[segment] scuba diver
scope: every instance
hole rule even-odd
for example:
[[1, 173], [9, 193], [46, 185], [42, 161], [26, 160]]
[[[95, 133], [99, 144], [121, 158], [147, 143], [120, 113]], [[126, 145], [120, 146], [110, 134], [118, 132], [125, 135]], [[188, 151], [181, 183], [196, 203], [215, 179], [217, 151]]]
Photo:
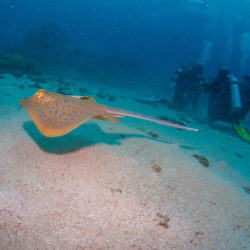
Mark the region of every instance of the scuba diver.
[[[239, 113], [239, 121], [241, 120], [245, 120], [249, 112], [250, 108], [250, 76], [245, 75], [245, 76], [242, 77], [241, 88], [240, 87], [242, 103], [242, 108], [240, 112]], [[249, 143], [250, 143], [250, 134], [239, 122], [237, 123], [233, 123], [233, 127], [240, 137]]]
[[242, 105], [241, 118], [242, 120], [246, 119], [247, 116], [249, 112], [250, 108], [250, 76], [246, 75], [245, 74], [242, 78], [241, 91], [242, 101]]
[[180, 111], [184, 110], [185, 106], [185, 102], [187, 89], [187, 83], [186, 79], [187, 71], [187, 67], [181, 67], [176, 71], [175, 76], [176, 77], [170, 78], [172, 79], [170, 80], [175, 82], [174, 95], [172, 101], [171, 106], [177, 110]]
[[239, 82], [237, 78], [231, 75], [229, 71], [225, 68], [221, 68], [218, 73], [217, 76], [213, 82], [204, 88], [205, 92], [207, 92], [209, 96], [207, 113], [208, 117], [208, 124], [212, 127], [214, 121], [222, 121], [232, 123], [233, 127], [240, 137], [245, 141], [250, 142], [249, 132], [240, 124], [240, 120], [243, 118], [241, 96]]
[[175, 82], [174, 96], [172, 100], [172, 107], [180, 111], [184, 111], [188, 109], [191, 105], [191, 111], [195, 112], [198, 106], [199, 98], [201, 93], [202, 87], [201, 89], [203, 79], [204, 78], [200, 76], [203, 74], [203, 70], [204, 68], [202, 64], [194, 64], [192, 68], [188, 67], [189, 66], [184, 67], [180, 67], [176, 72], [175, 78], [171, 78], [171, 80]]
[[207, 111], [208, 121], [209, 126], [212, 126], [213, 122], [217, 120], [225, 121], [229, 121], [230, 119], [229, 118], [231, 110], [230, 99], [230, 88], [231, 78], [229, 72], [226, 68], [221, 68], [223, 69], [220, 69], [215, 80], [204, 88], [205, 92], [208, 93], [209, 97], [208, 102], [208, 107]]
[[192, 68], [189, 72], [189, 77], [190, 87], [188, 91], [187, 99], [186, 101], [187, 107], [188, 109], [190, 105], [191, 110], [193, 113], [196, 112], [199, 104], [200, 96], [202, 91], [202, 87], [204, 80], [204, 78], [202, 77], [204, 70], [204, 65], [199, 63], [195, 64], [194, 64]]

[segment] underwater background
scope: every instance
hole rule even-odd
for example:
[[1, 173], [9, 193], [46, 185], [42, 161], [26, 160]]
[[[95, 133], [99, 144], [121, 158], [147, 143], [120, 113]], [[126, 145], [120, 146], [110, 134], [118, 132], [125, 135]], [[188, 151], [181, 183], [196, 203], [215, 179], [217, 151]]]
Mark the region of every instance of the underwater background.
[[144, 89], [149, 88], [156, 92], [168, 94], [171, 90], [169, 86], [169, 79], [178, 66], [189, 63], [200, 62], [205, 64], [206, 75], [212, 77], [222, 65], [227, 67], [239, 77], [249, 72], [250, 60], [250, 53], [249, 44], [250, 40], [249, 15], [250, 5], [248, 0], [235, 1], [231, 0], [226, 1], [198, 0], [180, 0], [172, 1], [162, 0], [115, 1], [109, 0], [105, 1], [97, 0], [72, 1], [68, 0], [58, 1], [27, 1], [13, 1], [1, 0], [0, 5], [0, 25], [1, 31], [0, 52], [18, 53], [32, 59], [40, 65], [41, 69], [51, 73], [90, 79], [92, 81], [102, 81], [108, 84]]
[[[241, 83], [250, 76], [250, 0], [18, 0], [0, 0], [0, 249], [249, 249], [250, 201], [250, 151], [249, 145], [250, 117], [249, 113], [241, 122], [244, 130], [236, 131], [231, 122], [220, 120], [214, 126], [210, 126], [207, 111], [209, 104], [209, 94], [202, 88], [213, 82], [220, 69], [225, 69]], [[52, 97], [63, 98], [64, 106], [59, 107], [61, 116], [71, 99], [57, 94], [93, 97], [97, 103], [107, 105], [111, 113], [117, 111], [134, 115], [120, 119], [120, 124], [114, 124], [112, 119], [90, 120], [70, 132], [58, 137], [47, 137], [37, 129], [37, 121], [28, 114], [30, 96], [41, 97]], [[174, 104], [177, 88], [178, 70], [193, 70], [197, 66], [202, 68], [202, 84], [195, 108], [190, 104], [195, 95], [181, 109], [178, 104], [184, 103], [181, 97]], [[165, 125], [168, 121], [200, 130], [198, 132], [176, 129]], [[52, 104], [44, 111], [38, 106], [42, 115], [48, 116], [56, 107]], [[227, 101], [226, 95], [220, 95], [221, 104]], [[95, 107], [90, 106], [86, 113], [96, 112]], [[69, 108], [68, 112], [80, 112], [81, 100], [77, 111]], [[149, 116], [149, 121], [143, 120], [143, 115]], [[58, 122], [56, 114], [52, 122]], [[249, 91], [244, 93], [249, 98]], [[37, 104], [31, 103], [33, 109]]]

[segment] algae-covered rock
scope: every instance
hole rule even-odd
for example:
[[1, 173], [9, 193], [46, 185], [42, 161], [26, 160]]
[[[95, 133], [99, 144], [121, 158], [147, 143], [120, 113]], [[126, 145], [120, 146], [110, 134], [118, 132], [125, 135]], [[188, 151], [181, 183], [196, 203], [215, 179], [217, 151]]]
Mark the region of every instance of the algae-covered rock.
[[9, 73], [19, 73], [26, 74], [24, 73], [33, 74], [40, 74], [41, 71], [39, 66], [36, 62], [31, 59], [25, 57], [20, 54], [14, 53], [10, 53], [12, 54], [6, 54], [0, 55], [0, 69], [8, 72]]

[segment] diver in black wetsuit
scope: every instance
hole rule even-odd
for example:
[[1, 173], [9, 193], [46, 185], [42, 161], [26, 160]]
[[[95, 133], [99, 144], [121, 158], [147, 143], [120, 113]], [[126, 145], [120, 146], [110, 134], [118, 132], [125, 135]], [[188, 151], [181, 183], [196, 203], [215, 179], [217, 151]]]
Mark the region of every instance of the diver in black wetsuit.
[[240, 124], [240, 121], [245, 119], [249, 111], [250, 103], [250, 77], [245, 76], [241, 87], [236, 77], [230, 75], [228, 70], [224, 68], [220, 69], [216, 78], [211, 84], [205, 86], [204, 90], [209, 94], [208, 109], [208, 122], [209, 126], [212, 126], [214, 121], [221, 121], [228, 122], [232, 124], [234, 129], [237, 133], [240, 138], [249, 143], [250, 143], [250, 135], [249, 131]]
[[203, 70], [204, 68], [202, 64], [194, 64], [192, 68], [188, 67], [189, 66], [179, 68], [176, 72], [176, 76], [174, 78], [170, 79], [175, 82], [174, 96], [172, 102], [172, 107], [180, 111], [184, 111], [189, 109], [190, 105], [192, 110], [190, 111], [195, 112], [198, 106], [199, 99], [202, 88], [201, 87], [203, 79], [202, 74], [203, 74]]
[[181, 67], [176, 71], [175, 75], [176, 76], [170, 79], [175, 82], [174, 94], [171, 105], [174, 108], [180, 111], [184, 109], [185, 105], [186, 94], [187, 86], [186, 82], [187, 68], [185, 67]]
[[246, 75], [242, 77], [241, 91], [242, 105], [241, 115], [240, 116], [241, 120], [245, 120], [249, 112], [250, 108], [250, 76]]
[[212, 126], [212, 123], [217, 120], [222, 121], [233, 123], [238, 121], [237, 120], [239, 119], [237, 114], [232, 113], [231, 106], [231, 100], [230, 85], [232, 82], [232, 78], [228, 70], [224, 68], [220, 69], [216, 78], [212, 83], [204, 87], [206, 93], [207, 92], [209, 96], [208, 105], [207, 116], [208, 114], [208, 122], [209, 126]]
[[249, 143], [250, 143], [250, 132], [245, 128], [243, 126], [240, 122], [241, 120], [245, 120], [249, 112], [250, 106], [250, 76], [243, 76], [240, 90], [241, 94], [242, 107], [240, 111], [237, 114], [237, 121], [233, 123], [233, 127], [235, 131], [236, 131], [240, 138]]
[[200, 95], [202, 91], [202, 87], [204, 79], [202, 76], [204, 69], [204, 68], [203, 64], [197, 63], [198, 64], [194, 64], [192, 68], [189, 72], [188, 76], [190, 85], [190, 87], [188, 90], [188, 92], [186, 102], [186, 109], [189, 109], [189, 105], [193, 114], [194, 113], [196, 112], [199, 105]]

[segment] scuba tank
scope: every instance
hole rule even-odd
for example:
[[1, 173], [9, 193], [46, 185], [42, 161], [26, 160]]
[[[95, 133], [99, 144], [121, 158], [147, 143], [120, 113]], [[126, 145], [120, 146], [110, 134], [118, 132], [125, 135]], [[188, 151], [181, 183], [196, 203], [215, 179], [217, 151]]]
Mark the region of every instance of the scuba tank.
[[241, 110], [242, 106], [241, 101], [241, 97], [240, 93], [239, 84], [237, 78], [233, 76], [231, 76], [230, 79], [231, 85], [230, 83], [231, 100], [231, 112], [236, 112]]

